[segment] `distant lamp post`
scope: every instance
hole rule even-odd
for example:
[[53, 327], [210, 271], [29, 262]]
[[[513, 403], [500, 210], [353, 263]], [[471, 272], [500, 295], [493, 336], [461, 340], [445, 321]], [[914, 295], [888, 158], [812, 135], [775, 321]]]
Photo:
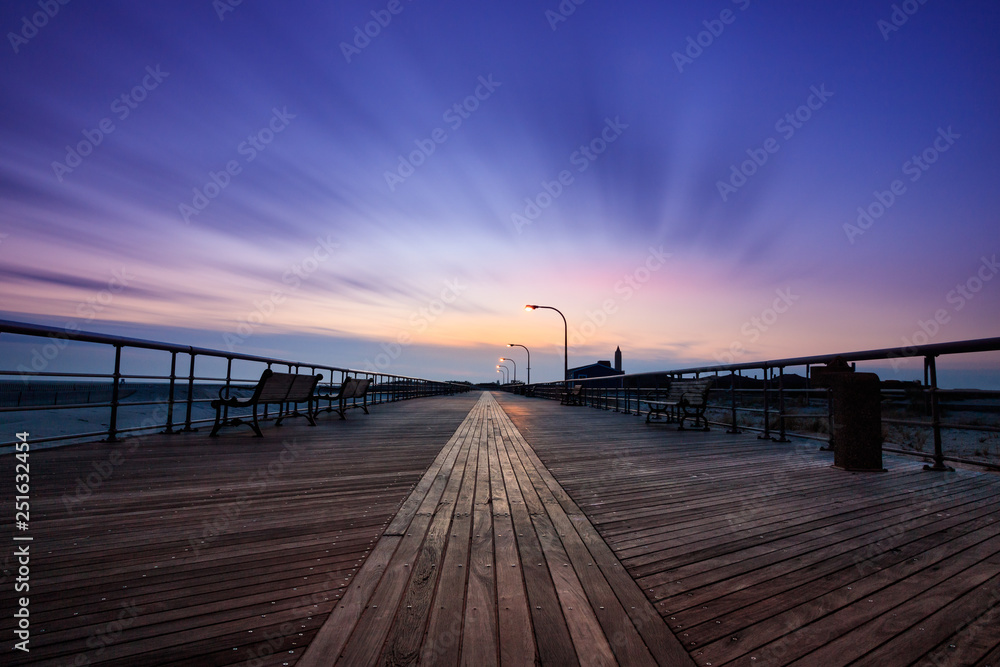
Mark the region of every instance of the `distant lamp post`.
[[506, 361], [510, 361], [513, 365], [513, 382], [517, 383], [516, 382], [516, 364], [513, 359], [501, 357], [500, 360], [502, 362]]
[[521, 347], [526, 350], [527, 356], [527, 384], [531, 385], [530, 380], [530, 352], [526, 346], [518, 344], [507, 344], [507, 347], [512, 347], [516, 346]]
[[550, 309], [560, 314], [564, 322], [564, 380], [568, 382], [568, 325], [565, 316], [556, 308], [550, 306], [538, 305], [526, 305], [524, 310], [533, 311], [537, 309]]
[[513, 375], [511, 371], [511, 368], [501, 364], [500, 367], [506, 370], [508, 375], [508, 381], [510, 381], [513, 379]]
[[507, 382], [508, 370], [505, 366], [497, 365], [496, 368], [497, 368], [497, 372], [501, 372], [504, 374], [502, 375], [505, 385]]

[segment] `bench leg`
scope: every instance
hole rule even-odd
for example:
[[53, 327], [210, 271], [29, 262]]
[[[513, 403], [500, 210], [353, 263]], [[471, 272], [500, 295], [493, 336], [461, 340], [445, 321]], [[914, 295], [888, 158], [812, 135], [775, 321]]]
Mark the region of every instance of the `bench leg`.
[[250, 426], [254, 431], [256, 435], [255, 437], [263, 437], [258, 421], [258, 405], [254, 403], [253, 408], [252, 416], [253, 420]]
[[220, 404], [220, 406], [216, 408], [216, 413], [214, 425], [209, 437], [217, 437], [220, 429], [222, 425], [221, 420], [221, 415], [223, 408]]
[[677, 430], [688, 430], [683, 427], [683, 422], [687, 419], [693, 417], [693, 428], [699, 428], [699, 423], [703, 426], [699, 429], [705, 431], [710, 431], [707, 421], [704, 415], [705, 408], [697, 409], [690, 412], [685, 408], [683, 408], [683, 413], [680, 417], [680, 425]]
[[709, 431], [710, 429], [707, 420], [705, 416], [705, 408], [699, 411], [697, 415], [701, 420], [703, 426], [702, 431]]

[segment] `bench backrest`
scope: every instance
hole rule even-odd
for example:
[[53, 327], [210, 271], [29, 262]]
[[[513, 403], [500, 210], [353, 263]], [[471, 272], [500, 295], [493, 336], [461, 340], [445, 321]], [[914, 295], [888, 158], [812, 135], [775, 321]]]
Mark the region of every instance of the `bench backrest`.
[[308, 400], [322, 376], [318, 375], [302, 375], [290, 373], [279, 373], [266, 368], [255, 388], [252, 400], [258, 403], [279, 403], [288, 401], [299, 402]]
[[289, 390], [295, 378], [295, 374], [283, 373], [279, 373], [266, 369], [262, 374], [260, 381], [255, 389], [254, 398], [255, 402], [266, 403], [273, 403], [283, 401]]
[[353, 396], [356, 388], [357, 381], [354, 377], [349, 377], [344, 379], [337, 394], [331, 398], [338, 399], [346, 399]]
[[690, 404], [701, 405], [706, 401], [709, 389], [715, 378], [702, 378], [700, 379], [678, 379], [671, 382], [668, 393], [667, 401], [679, 401], [683, 399]]
[[291, 386], [288, 391], [285, 401], [290, 402], [302, 402], [307, 401], [312, 397], [315, 387], [322, 378], [321, 374], [315, 375], [293, 375], [293, 380]]
[[365, 378], [363, 379], [354, 379], [354, 387], [353, 392], [349, 395], [345, 394], [344, 398], [359, 398], [365, 396], [372, 381], [371, 378]]

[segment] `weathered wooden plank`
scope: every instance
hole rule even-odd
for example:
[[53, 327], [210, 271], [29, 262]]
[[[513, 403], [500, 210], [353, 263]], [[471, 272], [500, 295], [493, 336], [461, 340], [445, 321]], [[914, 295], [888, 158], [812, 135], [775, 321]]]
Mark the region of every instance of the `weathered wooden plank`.
[[[819, 535], [805, 534], [769, 541], [761, 538], [759, 546], [754, 546], [752, 541], [734, 558], [730, 556], [699, 561], [691, 566], [680, 566], [663, 574], [638, 578], [643, 585], [653, 588], [664, 604], [675, 611], [703, 604], [717, 596], [722, 591], [728, 592], [766, 580], [780, 564], [785, 563], [794, 566], [799, 558], [806, 560], [831, 558], [846, 550], [897, 534], [894, 529], [905, 532], [920, 513], [913, 513], [906, 521], [898, 519], [888, 523], [880, 522], [881, 513], [872, 511], [870, 524], [859, 520], [845, 525], [835, 524], [843, 529], [819, 530]], [[715, 569], [705, 569], [705, 562], [715, 564]], [[674, 580], [661, 583], [664, 578]], [[696, 551], [691, 558], [698, 558]]]
[[[203, 433], [143, 436], [114, 444], [99, 443], [33, 452], [33, 535], [46, 549], [32, 553], [33, 639], [28, 661], [93, 660], [98, 649], [102, 660], [132, 661], [140, 654], [148, 664], [170, 660], [198, 662], [223, 652], [242, 655], [261, 644], [248, 629], [272, 628], [271, 619], [281, 618], [314, 632], [320, 618], [306, 619], [312, 614], [326, 615], [403, 499], [468, 411], [471, 397], [448, 397], [381, 407], [372, 413], [389, 419], [356, 420], [351, 426], [322, 420], [315, 429], [296, 422], [266, 432], [262, 441], [236, 431], [209, 442]], [[395, 453], [383, 443], [398, 439], [421, 414], [427, 414], [426, 431], [396, 449], [405, 456], [390, 472], [383, 469]], [[141, 611], [108, 646], [94, 642], [132, 601]], [[297, 635], [282, 640], [296, 660], [301, 652]], [[90, 488], [76, 485], [93, 472]], [[201, 527], [221, 519], [204, 535]], [[197, 553], [188, 541], [197, 533]], [[345, 436], [358, 444], [344, 447]], [[77, 502], [76, 488], [87, 491]]]
[[[543, 508], [533, 488], [520, 480], [526, 478], [518, 458], [509, 456], [508, 448], [504, 447], [501, 454], [507, 479], [514, 478], [506, 486], [509, 498], [513, 528], [516, 534], [517, 554], [521, 561], [510, 560], [511, 570], [521, 570], [528, 599], [529, 624], [534, 630], [534, 637], [540, 663], [548, 665], [574, 665], [579, 663], [552, 579], [549, 575], [542, 549], [532, 523], [529, 508], [534, 508], [534, 513], [542, 512]], [[498, 567], [506, 568], [506, 564], [498, 558]]]
[[381, 538], [375, 548], [365, 561], [365, 566], [348, 588], [346, 592], [310, 645], [305, 655], [299, 660], [299, 664], [307, 666], [331, 664], [337, 660], [367, 605], [402, 537], [397, 535], [388, 535]]
[[446, 483], [450, 469], [449, 461], [452, 465], [458, 451], [458, 446], [467, 429], [471, 428], [473, 419], [467, 417], [448, 441], [413, 491], [406, 499], [386, 529], [384, 534], [393, 535], [401, 535], [405, 533], [406, 529], [418, 507], [424, 503], [427, 496], [435, 485], [443, 488]]
[[[461, 447], [461, 427], [448, 442], [422, 481], [429, 484], [419, 484], [387, 530], [386, 536], [392, 536], [391, 528], [395, 525], [405, 532], [370, 599], [370, 605], [364, 610], [340, 656], [340, 661], [347, 665], [370, 664], [382, 653], [384, 644], [394, 622], [406, 584], [410, 579], [412, 565], [416, 560], [427, 534], [435, 510], [450, 478], [451, 469]], [[408, 513], [413, 510], [412, 519], [405, 525], [397, 520], [404, 510]], [[415, 497], [421, 501], [414, 511], [409, 500]]]
[[[819, 631], [835, 626], [851, 625], [853, 631], [838, 635], [804, 657], [791, 664], [828, 664], [828, 660], [851, 661], [859, 659], [910, 626], [924, 627], [924, 622], [931, 613], [981, 586], [991, 587], [1000, 582], [1000, 551], [1000, 541], [993, 540], [990, 546], [994, 553], [979, 561], [988, 548], [985, 542], [946, 561], [939, 570], [914, 576], [872, 596], [869, 600], [862, 600], [838, 611], [830, 622], [817, 624]], [[953, 632], [954, 627], [942, 628], [938, 625], [928, 625], [925, 629], [936, 630], [926, 649], [930, 649]], [[898, 615], [892, 617], [890, 610]]]
[[[886, 475], [855, 475], [832, 470], [817, 447], [773, 443], [746, 436], [653, 429], [622, 415], [502, 395], [498, 401], [480, 396], [448, 397], [380, 406], [368, 419], [325, 422], [313, 430], [295, 421], [254, 441], [237, 430], [209, 443], [203, 433], [145, 437], [137, 443], [99, 443], [33, 452], [33, 535], [44, 550], [32, 551], [33, 641], [30, 656], [9, 655], [12, 664], [94, 662], [109, 664], [296, 664], [310, 642], [321, 652], [324, 624], [337, 615], [348, 620], [343, 647], [351, 645], [351, 659], [398, 664], [458, 664], [463, 643], [492, 638], [494, 659], [509, 663], [576, 664], [580, 661], [565, 617], [558, 560], [571, 572], [600, 634], [620, 662], [627, 662], [613, 625], [627, 621], [635, 628], [625, 646], [636, 646], [636, 632], [660, 664], [676, 664], [657, 651], [671, 631], [649, 621], [637, 603], [654, 601], [695, 662], [754, 664], [816, 658], [834, 666], [855, 658], [873, 663], [899, 658], [918, 664], [985, 664], [1000, 659], [993, 586], [997, 573], [1000, 479], [963, 470], [943, 475], [923, 473], [918, 462], [888, 456]], [[466, 624], [468, 559], [474, 549], [490, 564], [492, 621]], [[100, 652], [86, 641], [102, 636], [126, 603], [142, 612]], [[640, 591], [630, 578], [646, 565], [664, 575], [663, 585]], [[482, 401], [475, 456], [470, 456], [470, 413]], [[89, 470], [100, 483], [77, 500], [73, 490]], [[0, 588], [0, 606], [11, 606], [14, 594]], [[464, 565], [449, 579], [445, 562]], [[357, 592], [357, 586], [373, 589], [365, 603]], [[366, 572], [385, 559], [381, 577]], [[0, 631], [10, 632], [11, 617], [3, 616]], [[105, 466], [116, 450], [124, 461]], [[527, 639], [509, 650], [509, 638]]]
[[985, 601], [988, 611], [978, 617], [971, 614], [960, 621], [971, 621], [942, 642], [936, 647], [928, 651], [922, 660], [925, 664], [936, 665], [990, 665], [989, 653], [993, 650], [995, 661], [1000, 650], [1000, 591], [993, 589]]
[[614, 664], [615, 660], [612, 649], [605, 636], [595, 612], [591, 605], [575, 572], [570, 568], [568, 556], [563, 548], [556, 531], [547, 515], [541, 514], [531, 518], [547, 565], [581, 665], [601, 665]]
[[[919, 622], [919, 626], [913, 626], [859, 659], [856, 663], [859, 667], [876, 667], [895, 661], [916, 661], [927, 654], [933, 659], [939, 656], [954, 662], [958, 661], [957, 649], [961, 644], [964, 664], [972, 664], [986, 652], [987, 647], [973, 643], [982, 632], [991, 633], [995, 642], [1000, 635], [1000, 625], [994, 620], [993, 627], [989, 628], [988, 619], [996, 617], [997, 605], [1000, 601], [1000, 574], [969, 590], [966, 594], [943, 607], [936, 609], [928, 604], [924, 608], [934, 612]], [[964, 624], [965, 633], [962, 638], [956, 638], [958, 644], [950, 643], [947, 648], [956, 647], [948, 652], [933, 650], [943, 641], [948, 641], [953, 637], [956, 627]], [[882, 633], [889, 634], [893, 629], [883, 626]], [[1000, 559], [993, 558], [993, 566], [1000, 565]], [[972, 651], [982, 652], [973, 658]]]
[[[367, 655], [371, 659], [380, 653], [387, 629], [384, 619], [389, 606], [395, 611], [393, 582], [407, 578], [409, 563], [413, 561], [423, 536], [419, 535], [418, 540], [403, 534], [418, 518], [421, 522], [413, 529], [424, 532], [430, 523], [428, 516], [416, 517], [417, 512], [428, 499], [427, 493], [431, 491], [438, 479], [438, 473], [446, 461], [457, 455], [456, 446], [459, 442], [460, 427], [442, 449], [416, 488], [403, 504], [390, 525], [392, 532], [382, 536], [371, 555], [365, 562], [358, 577], [345, 596], [318, 633], [300, 662], [305, 665], [320, 665], [342, 658], [351, 659]], [[349, 656], [343, 654], [354, 632], [360, 633]], [[383, 613], [377, 612], [378, 600], [383, 603]], [[389, 567], [394, 555], [398, 557], [395, 567]], [[432, 508], [439, 494], [428, 503]], [[367, 612], [367, 622], [358, 627]], [[402, 545], [406, 551], [397, 553]], [[390, 579], [383, 581], [388, 573]], [[374, 606], [369, 607], [369, 599]]]
[[386, 646], [381, 663], [389, 665], [410, 665], [418, 662], [435, 590], [442, 567], [444, 551], [451, 525], [459, 492], [470, 450], [470, 439], [467, 434], [471, 426], [470, 422], [463, 435], [459, 452], [453, 464], [447, 486], [442, 495], [416, 561], [395, 622], [386, 641]]
[[979, 531], [1000, 520], [996, 505], [991, 502], [982, 507], [977, 514], [970, 512], [969, 519], [954, 517], [948, 525], [939, 521], [910, 530], [884, 545], [872, 543], [841, 552], [839, 545], [830, 549], [840, 553], [827, 558], [818, 555], [807, 563], [788, 562], [790, 571], [780, 575], [782, 563], [773, 566], [776, 574], [774, 578], [713, 599], [705, 604], [675, 611], [664, 601], [662, 605], [665, 612], [674, 616], [696, 642], [702, 645], [721, 639], [727, 640], [748, 626], [809, 601], [826, 591], [847, 586], [876, 570], [883, 570], [908, 561], [919, 562], [921, 568], [937, 553], [943, 556], [956, 550], [961, 550], [988, 538], [990, 534]]
[[[601, 572], [600, 567], [594, 567], [594, 559], [578, 534], [575, 527], [541, 476], [527, 452], [526, 442], [519, 441], [512, 444], [520, 457], [529, 479], [539, 494], [551, 522], [558, 535], [575, 574], [579, 580], [588, 600], [617, 659], [626, 664], [655, 664], [650, 653], [615, 594]], [[511, 434], [512, 440], [516, 439], [516, 430]]]
[[[937, 540], [930, 542], [936, 546], [924, 545], [924, 551], [875, 570], [851, 568], [830, 575], [807, 587], [788, 601], [776, 596], [760, 598], [756, 608], [748, 610], [748, 621], [739, 617], [741, 609], [731, 612], [738, 627], [721, 636], [702, 637], [704, 630], [688, 627], [681, 612], [676, 614], [677, 621], [715, 662], [722, 663], [756, 649], [787, 633], [789, 627], [802, 626], [817, 620], [827, 614], [877, 594], [887, 587], [911, 577], [920, 577], [921, 572], [930, 568], [939, 568], [940, 564], [953, 556], [998, 536], [1000, 524], [990, 524], [993, 529], [988, 533], [970, 532], [953, 541], [942, 544]], [[716, 619], [728, 626], [728, 619], [721, 617]], [[752, 622], [754, 618], [761, 618], [756, 623]]]
[[976, 663], [977, 666], [990, 667], [996, 667], [996, 665], [1000, 664], [1000, 644], [998, 644]]
[[449, 532], [437, 588], [430, 611], [425, 642], [421, 650], [420, 664], [435, 665], [458, 665], [460, 657], [464, 614], [465, 594], [469, 569], [469, 546], [472, 527], [472, 513], [474, 505], [476, 480], [478, 472], [478, 442], [485, 418], [481, 400], [473, 410], [474, 416], [473, 426], [466, 436], [469, 447], [462, 479], [455, 505], [452, 523]]
[[508, 417], [512, 447], [517, 453], [527, 474], [537, 488], [548, 494], [548, 502], [544, 501], [580, 577], [618, 660], [624, 664], [643, 664], [652, 660], [664, 665], [684, 665], [691, 661], [680, 644], [670, 633], [663, 621], [586, 518], [545, 467]]
[[469, 550], [469, 567], [462, 641], [461, 664], [473, 667], [498, 664], [499, 657], [493, 546], [491, 472], [489, 460], [489, 447], [493, 438], [491, 400], [488, 394], [484, 394], [481, 403], [486, 417], [477, 442], [478, 461], [473, 516], [472, 541]]
[[511, 512], [511, 504], [520, 502], [520, 489], [508, 459], [503, 431], [498, 424], [501, 410], [494, 402], [494, 437], [490, 451], [490, 464], [493, 501], [493, 514], [498, 633], [501, 664], [510, 665], [534, 664], [536, 660], [536, 650], [527, 597]]
[[543, 664], [578, 665], [580, 660], [552, 577], [532, 517], [544, 515], [544, 508], [515, 451], [505, 447], [509, 463], [517, 481], [517, 494], [512, 493], [511, 509], [529, 602], [529, 608], [540, 660]]
[[[588, 517], [616, 554], [624, 554], [627, 569], [635, 556], [653, 555], [646, 560], [664, 573], [663, 585], [680, 581], [672, 598], [657, 601], [657, 610], [667, 614], [679, 639], [696, 642], [687, 646], [697, 664], [725, 662], [727, 654], [735, 664], [781, 664], [795, 659], [801, 642], [816, 647], [809, 633], [845, 608], [879, 603], [884, 592], [919, 581], [920, 573], [954, 566], [955, 559], [996, 537], [998, 518], [995, 510], [1000, 484], [995, 476], [962, 471], [942, 476], [924, 473], [916, 461], [888, 456], [886, 475], [847, 474], [829, 468], [829, 455], [815, 448], [758, 441], [750, 435], [707, 440], [698, 433], [651, 432], [622, 417], [503, 395], [497, 397], [548, 473]], [[953, 589], [940, 598], [941, 631], [964, 624], [977, 628], [989, 611], [968, 606], [968, 619], [955, 620], [956, 602], [964, 593]], [[848, 642], [865, 623], [828, 629], [826, 641]], [[981, 643], [970, 642], [967, 654], [986, 660], [995, 648], [990, 637]], [[821, 664], [845, 664], [849, 659], [830, 650]], [[906, 611], [903, 628], [912, 627], [921, 613], [917, 607]], [[914, 588], [897, 600], [899, 609], [922, 590]], [[876, 612], [873, 626], [897, 610]], [[661, 597], [668, 589], [656, 587], [645, 595]], [[728, 653], [711, 653], [725, 646]]]
[[[851, 495], [846, 488], [829, 494], [827, 507], [805, 515], [792, 498], [787, 504], [775, 503], [781, 514], [759, 520], [739, 516], [737, 521], [729, 517], [718, 521], [713, 520], [714, 515], [711, 510], [705, 513], [695, 511], [692, 515], [700, 519], [700, 524], [679, 525], [677, 534], [664, 535], [659, 539], [650, 539], [642, 552], [629, 554], [629, 560], [635, 562], [638, 568], [656, 561], [668, 561], [671, 556], [684, 552], [685, 547], [691, 550], [698, 548], [706, 558], [742, 547], [739, 540], [747, 541], [747, 534], [758, 535], [784, 531], [792, 535], [796, 528], [802, 531], [825, 526], [833, 527], [840, 523], [850, 522], [860, 514], [871, 513], [871, 507], [864, 505], [865, 501], [855, 502], [851, 498], [858, 498], [857, 494]], [[904, 508], [914, 505], [914, 497], [904, 494], [883, 496], [880, 511]], [[704, 536], [708, 534], [719, 534], [714, 542]], [[619, 543], [618, 536], [608, 538], [615, 544]], [[663, 521], [676, 520], [665, 515]], [[962, 489], [956, 489], [951, 495], [961, 493]], [[647, 566], [647, 573], [653, 569]]]
[[[747, 533], [764, 534], [776, 531], [788, 532], [793, 528], [807, 529], [811, 527], [850, 521], [859, 514], [868, 514], [871, 510], [866, 499], [845, 491], [828, 493], [825, 505], [806, 514], [793, 497], [790, 504], [777, 499], [767, 499], [772, 512], [766, 514], [755, 512], [753, 517], [728, 514], [716, 515], [721, 508], [712, 508], [703, 513], [696, 510], [688, 512], [688, 517], [695, 516], [696, 520], [684, 519], [664, 514], [662, 521], [674, 523], [669, 534], [658, 531], [632, 531], [642, 537], [626, 540], [635, 544], [630, 550], [621, 538], [632, 534], [608, 537], [621, 551], [624, 559], [638, 567], [658, 561], [664, 561], [676, 553], [699, 547], [706, 549], [705, 555], [722, 552], [727, 548], [739, 548], [738, 539]], [[910, 494], [902, 492], [883, 496], [882, 510], [912, 506], [916, 499]], [[955, 488], [949, 495], [961, 494], [965, 489]], [[810, 489], [810, 496], [823, 490]], [[837, 513], [831, 512], [830, 505], [836, 505]], [[714, 539], [705, 535], [717, 535]]]

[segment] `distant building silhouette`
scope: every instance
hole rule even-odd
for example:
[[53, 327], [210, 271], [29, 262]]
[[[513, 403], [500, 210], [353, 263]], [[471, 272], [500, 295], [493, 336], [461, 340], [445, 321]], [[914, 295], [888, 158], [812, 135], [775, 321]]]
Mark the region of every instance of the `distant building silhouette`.
[[[610, 360], [600, 360], [595, 363], [568, 369], [568, 380], [574, 380], [589, 378], [611, 377], [624, 374], [622, 367], [622, 354], [619, 346], [614, 353], [614, 367]], [[588, 382], [585, 386], [592, 387], [611, 387], [620, 386], [620, 381], [609, 381], [602, 382]]]

